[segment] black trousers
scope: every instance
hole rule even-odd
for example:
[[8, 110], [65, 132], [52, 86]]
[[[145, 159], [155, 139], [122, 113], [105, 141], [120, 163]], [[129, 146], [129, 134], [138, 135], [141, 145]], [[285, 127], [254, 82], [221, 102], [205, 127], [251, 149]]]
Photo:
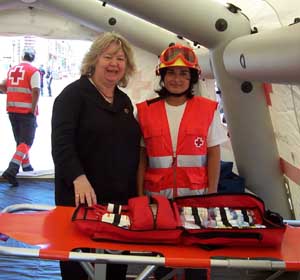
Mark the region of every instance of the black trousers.
[[[67, 261], [60, 261], [60, 265], [62, 280], [88, 280], [88, 276], [82, 267], [79, 262]], [[106, 271], [106, 280], [126, 280], [127, 266], [126, 264], [107, 264]], [[124, 252], [124, 254], [128, 254], [128, 252]]]
[[[186, 280], [206, 280], [207, 278], [207, 270], [203, 269], [185, 269], [184, 272], [185, 277], [183, 278]], [[172, 271], [172, 268], [162, 267], [158, 267], [156, 271], [154, 272], [155, 278], [156, 279], [158, 280], [162, 278]]]
[[28, 145], [28, 146], [32, 146], [35, 136], [35, 134], [37, 126], [36, 117], [32, 114], [9, 113], [9, 118], [12, 128], [14, 136], [17, 146], [21, 143], [24, 143]]

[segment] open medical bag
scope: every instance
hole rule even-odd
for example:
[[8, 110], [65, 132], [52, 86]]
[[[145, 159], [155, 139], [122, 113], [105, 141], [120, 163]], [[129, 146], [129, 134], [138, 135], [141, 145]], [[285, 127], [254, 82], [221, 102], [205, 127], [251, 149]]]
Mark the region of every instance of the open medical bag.
[[239, 193], [235, 194], [225, 193], [223, 194], [211, 194], [200, 196], [179, 197], [175, 199], [176, 206], [180, 214], [181, 224], [184, 229], [182, 235], [181, 242], [186, 245], [195, 244], [214, 247], [223, 246], [252, 246], [275, 247], [281, 244], [282, 238], [286, 228], [283, 222], [283, 218], [279, 214], [265, 209], [264, 202], [256, 196], [246, 193]]
[[246, 193], [231, 194], [227, 193], [222, 194], [218, 193], [199, 196], [178, 197], [171, 201], [162, 196], [155, 195], [150, 198], [146, 196], [137, 197], [129, 199], [128, 205], [96, 205], [89, 207], [82, 205], [78, 206], [73, 215], [72, 220], [81, 231], [88, 235], [94, 240], [106, 240], [135, 243], [160, 243], [193, 245], [194, 244], [211, 247], [226, 246], [253, 246], [274, 247], [280, 245], [286, 227], [280, 215], [265, 209], [264, 202], [256, 196]]

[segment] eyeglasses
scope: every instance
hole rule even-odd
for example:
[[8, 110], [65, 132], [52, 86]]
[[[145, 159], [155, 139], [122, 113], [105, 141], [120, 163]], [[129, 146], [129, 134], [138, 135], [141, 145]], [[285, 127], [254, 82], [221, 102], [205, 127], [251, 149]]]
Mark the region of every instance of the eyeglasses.
[[181, 45], [176, 45], [169, 47], [160, 57], [161, 62], [166, 65], [170, 65], [174, 63], [177, 59], [181, 58], [182, 60], [186, 65], [186, 66], [195, 67], [195, 66], [198, 62], [197, 63], [197, 58], [195, 54], [192, 49]]

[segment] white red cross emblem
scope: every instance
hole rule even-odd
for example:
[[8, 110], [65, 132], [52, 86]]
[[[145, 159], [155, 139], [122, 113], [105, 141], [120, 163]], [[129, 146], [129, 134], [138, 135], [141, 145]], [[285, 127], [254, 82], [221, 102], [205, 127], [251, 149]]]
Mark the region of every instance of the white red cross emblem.
[[15, 69], [11, 70], [9, 73], [9, 77], [8, 77], [11, 82], [12, 85], [18, 85], [20, 80], [22, 80], [24, 79], [25, 71], [23, 68], [23, 66], [16, 66]]
[[202, 138], [203, 137], [196, 137], [194, 141], [195, 146], [198, 148], [200, 148], [202, 145], [203, 147], [204, 141]]

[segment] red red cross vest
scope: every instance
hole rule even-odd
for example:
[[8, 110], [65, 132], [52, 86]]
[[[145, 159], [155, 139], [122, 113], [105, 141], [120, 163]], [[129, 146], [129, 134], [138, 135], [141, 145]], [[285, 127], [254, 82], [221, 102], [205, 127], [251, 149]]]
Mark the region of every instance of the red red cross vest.
[[32, 112], [32, 89], [30, 83], [32, 75], [39, 70], [28, 63], [21, 63], [13, 67], [9, 71], [7, 77], [7, 112], [22, 113], [24, 114]]
[[187, 195], [197, 194], [197, 191], [202, 190], [207, 187], [208, 180], [207, 175], [207, 139], [208, 131], [217, 107], [217, 102], [201, 97], [194, 97], [187, 101], [186, 107], [180, 124], [177, 143], [176, 154], [173, 155], [170, 131], [165, 106], [165, 101], [161, 100], [153, 103], [147, 101], [137, 104], [138, 116], [146, 147], [148, 158], [148, 167], [145, 174], [144, 181], [144, 188], [147, 193], [158, 193], [165, 194], [171, 191], [173, 197]]

